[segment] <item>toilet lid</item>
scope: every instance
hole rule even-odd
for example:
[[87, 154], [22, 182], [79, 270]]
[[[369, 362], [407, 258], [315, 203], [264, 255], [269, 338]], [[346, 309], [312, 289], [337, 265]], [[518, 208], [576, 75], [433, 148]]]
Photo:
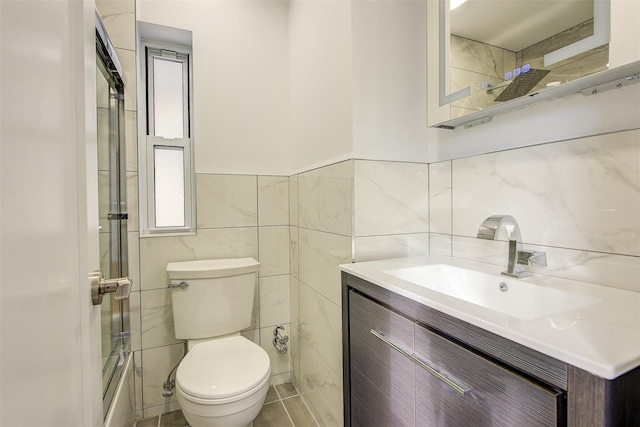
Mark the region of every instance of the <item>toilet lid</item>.
[[205, 399], [222, 399], [238, 395], [250, 390], [260, 384], [270, 372], [270, 359], [262, 348], [241, 336], [235, 336], [197, 344], [189, 351], [180, 364], [176, 376], [176, 380], [180, 388], [189, 395]]

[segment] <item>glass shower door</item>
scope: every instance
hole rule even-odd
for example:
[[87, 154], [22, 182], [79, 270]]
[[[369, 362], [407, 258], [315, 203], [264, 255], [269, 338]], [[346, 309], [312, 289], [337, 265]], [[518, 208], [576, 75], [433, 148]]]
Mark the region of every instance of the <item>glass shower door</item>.
[[[105, 279], [128, 277], [126, 188], [126, 178], [124, 136], [124, 84], [98, 30], [97, 35], [97, 67], [96, 80], [97, 102], [98, 164], [99, 201], [99, 234], [101, 270]], [[103, 296], [101, 307], [102, 378], [103, 390], [103, 408], [106, 415], [121, 375], [125, 359], [130, 351], [129, 306], [129, 299], [115, 300], [113, 293], [108, 293]]]

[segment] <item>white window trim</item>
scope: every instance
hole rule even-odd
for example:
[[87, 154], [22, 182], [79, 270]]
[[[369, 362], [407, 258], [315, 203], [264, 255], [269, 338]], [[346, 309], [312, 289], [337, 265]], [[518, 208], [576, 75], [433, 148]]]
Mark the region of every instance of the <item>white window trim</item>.
[[[138, 141], [138, 145], [140, 237], [155, 237], [177, 235], [196, 235], [196, 190], [193, 146], [194, 142], [193, 121], [193, 70], [192, 51], [190, 47], [179, 44], [175, 44], [164, 42], [157, 42], [140, 38], [138, 48]], [[167, 50], [179, 52], [188, 55], [188, 117], [187, 138], [162, 138], [147, 134], [147, 78], [146, 74], [147, 66], [147, 47], [156, 50]], [[155, 227], [154, 170], [154, 152], [153, 147], [157, 145], [184, 148], [185, 217], [185, 227]]]

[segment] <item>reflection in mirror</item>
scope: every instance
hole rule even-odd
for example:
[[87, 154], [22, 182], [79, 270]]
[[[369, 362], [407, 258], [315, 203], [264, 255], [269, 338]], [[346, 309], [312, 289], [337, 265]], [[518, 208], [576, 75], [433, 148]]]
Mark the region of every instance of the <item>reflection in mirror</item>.
[[[606, 69], [608, 65], [609, 15], [608, 2], [600, 0], [466, 0], [451, 10], [447, 9], [448, 1], [440, 0], [440, 31], [451, 30], [442, 38], [450, 37], [441, 46], [449, 45], [449, 55], [442, 55], [449, 64], [449, 85], [442, 85], [448, 100], [440, 103], [441, 107], [450, 102], [449, 119], [458, 118], [523, 96], [537, 93]], [[468, 91], [468, 96], [455, 96]], [[456, 6], [452, 0], [450, 7]]]

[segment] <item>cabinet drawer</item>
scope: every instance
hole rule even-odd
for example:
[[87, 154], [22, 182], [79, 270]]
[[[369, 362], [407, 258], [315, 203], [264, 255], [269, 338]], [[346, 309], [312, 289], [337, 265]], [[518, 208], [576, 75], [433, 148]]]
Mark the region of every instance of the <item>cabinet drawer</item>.
[[462, 393], [444, 382], [426, 370], [416, 368], [416, 425], [423, 426], [555, 426], [564, 424], [564, 394], [547, 388], [533, 382], [522, 376], [468, 350], [416, 324], [415, 329], [415, 357], [423, 361], [466, 392]]
[[352, 427], [410, 427], [414, 425], [414, 364], [393, 348], [376, 338], [370, 331], [374, 329], [391, 338], [401, 346], [412, 351], [414, 327], [413, 322], [351, 291], [349, 300], [350, 318], [349, 325], [350, 347], [349, 359], [350, 367], [350, 421]]

